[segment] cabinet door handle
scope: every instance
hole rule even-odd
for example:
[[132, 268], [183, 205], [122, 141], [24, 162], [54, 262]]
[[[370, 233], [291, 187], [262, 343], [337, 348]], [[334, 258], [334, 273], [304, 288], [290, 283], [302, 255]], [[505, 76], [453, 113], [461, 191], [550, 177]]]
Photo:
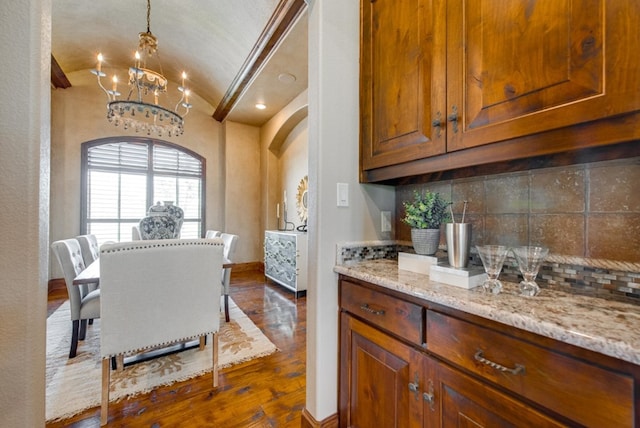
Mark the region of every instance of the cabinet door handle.
[[410, 382], [408, 385], [409, 390], [414, 393], [416, 401], [417, 400], [419, 400], [420, 393], [419, 388], [419, 380], [418, 373], [415, 373], [415, 380], [414, 382]]
[[433, 383], [430, 379], [428, 382], [429, 388], [428, 392], [423, 392], [423, 397], [424, 401], [428, 402], [431, 411], [435, 411], [435, 396], [433, 387]]
[[447, 120], [453, 124], [453, 132], [456, 133], [458, 132], [458, 111], [457, 106], [454, 105], [452, 108], [452, 112], [451, 114], [447, 116]]
[[479, 362], [502, 372], [508, 372], [514, 375], [524, 374], [525, 370], [525, 366], [520, 364], [515, 364], [515, 368], [509, 368], [492, 361], [484, 358], [482, 350], [478, 350], [474, 355], [474, 359]]
[[442, 123], [441, 118], [441, 113], [437, 111], [435, 119], [433, 119], [432, 124], [433, 127], [436, 128], [436, 134], [437, 138], [439, 138], [441, 134]]
[[374, 308], [370, 307], [368, 303], [365, 303], [361, 305], [360, 308], [365, 311], [375, 315], [384, 315], [385, 313], [385, 311], [380, 309], [381, 310], [372, 309]]

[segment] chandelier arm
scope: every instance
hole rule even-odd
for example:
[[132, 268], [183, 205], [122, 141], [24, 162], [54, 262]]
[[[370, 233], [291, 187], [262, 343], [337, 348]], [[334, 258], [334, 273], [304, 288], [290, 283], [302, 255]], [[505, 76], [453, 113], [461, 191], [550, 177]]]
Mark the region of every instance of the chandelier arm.
[[[185, 97], [184, 92], [184, 90], [181, 91], [182, 96], [181, 97], [176, 104], [174, 110], [177, 114], [179, 110], [179, 108], [182, 104], [183, 101]], [[188, 113], [188, 108], [187, 111]]]
[[107, 95], [108, 101], [109, 102], [113, 101], [111, 97], [111, 95], [109, 91], [105, 88], [101, 82], [101, 78], [100, 77], [101, 72], [97, 72], [96, 77], [97, 75], [97, 82], [99, 86], [104, 92]]

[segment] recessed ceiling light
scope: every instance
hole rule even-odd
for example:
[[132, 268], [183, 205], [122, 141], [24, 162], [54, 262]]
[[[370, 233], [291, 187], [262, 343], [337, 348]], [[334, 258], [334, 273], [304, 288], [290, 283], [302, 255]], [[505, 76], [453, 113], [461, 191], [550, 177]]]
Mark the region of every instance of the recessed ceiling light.
[[278, 80], [282, 82], [283, 83], [292, 83], [296, 81], [296, 77], [294, 75], [287, 73], [283, 73], [278, 76]]
[[262, 110], [266, 109], [266, 105], [262, 103], [257, 103], [255, 106], [257, 109]]

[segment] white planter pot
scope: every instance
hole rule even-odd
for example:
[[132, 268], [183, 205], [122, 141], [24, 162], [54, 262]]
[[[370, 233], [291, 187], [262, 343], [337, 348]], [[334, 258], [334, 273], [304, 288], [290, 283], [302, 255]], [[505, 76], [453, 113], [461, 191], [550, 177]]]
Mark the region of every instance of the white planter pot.
[[416, 253], [422, 255], [432, 255], [437, 252], [440, 239], [440, 229], [411, 229], [411, 234], [413, 246]]

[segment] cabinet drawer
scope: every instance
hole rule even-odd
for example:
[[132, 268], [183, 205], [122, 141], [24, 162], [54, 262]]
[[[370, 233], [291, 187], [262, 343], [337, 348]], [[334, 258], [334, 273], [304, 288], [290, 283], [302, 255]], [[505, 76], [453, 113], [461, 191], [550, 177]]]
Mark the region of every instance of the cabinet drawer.
[[340, 304], [342, 309], [368, 321], [372, 324], [420, 346], [424, 343], [423, 336], [423, 310], [421, 306], [366, 288], [344, 280], [341, 283], [341, 299]]
[[633, 408], [634, 386], [632, 377], [593, 365], [582, 360], [558, 353], [520, 339], [446, 315], [427, 310], [427, 347], [429, 351], [477, 375], [538, 403], [585, 426], [613, 426], [620, 427], [633, 426]]

